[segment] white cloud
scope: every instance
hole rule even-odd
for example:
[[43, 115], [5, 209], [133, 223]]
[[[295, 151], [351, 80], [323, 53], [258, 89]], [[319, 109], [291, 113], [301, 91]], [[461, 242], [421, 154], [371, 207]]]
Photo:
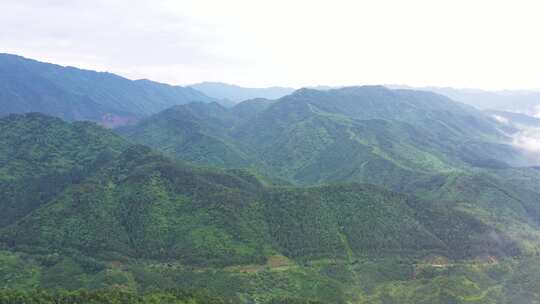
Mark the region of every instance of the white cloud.
[[509, 120], [507, 118], [497, 115], [492, 115], [493, 118], [499, 122], [505, 124], [509, 124]]
[[540, 106], [537, 106], [536, 109], [536, 115], [535, 113], [534, 117], [540, 118]]
[[540, 127], [535, 129], [523, 130], [513, 137], [513, 145], [523, 150], [528, 159], [528, 165], [540, 165]]
[[514, 137], [514, 144], [519, 147], [529, 152], [536, 153], [540, 153], [540, 129], [530, 129], [528, 130], [524, 130]]

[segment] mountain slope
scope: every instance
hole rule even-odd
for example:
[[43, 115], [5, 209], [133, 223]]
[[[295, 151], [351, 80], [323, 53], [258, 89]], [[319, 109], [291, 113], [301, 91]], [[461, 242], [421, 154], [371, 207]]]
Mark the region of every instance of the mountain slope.
[[[46, 197], [41, 189], [26, 192], [42, 196], [43, 203], [29, 209], [23, 204], [9, 204], [9, 193], [3, 192], [2, 206], [8, 210], [16, 210], [9, 224], [1, 234], [1, 239], [11, 247], [22, 249], [31, 248], [47, 251], [81, 250], [94, 257], [121, 255], [139, 258], [172, 259], [195, 265], [218, 265], [260, 263], [273, 254], [282, 254], [294, 259], [335, 258], [350, 258], [367, 255], [443, 253], [447, 256], [466, 257], [478, 255], [476, 251], [464, 251], [449, 245], [444, 237], [446, 227], [432, 227], [432, 221], [448, 217], [465, 222], [461, 226], [472, 239], [462, 242], [475, 248], [475, 234], [490, 243], [489, 231], [497, 232], [465, 214], [450, 212], [439, 213], [437, 204], [412, 200], [405, 196], [372, 186], [354, 184], [303, 188], [267, 187], [251, 174], [236, 170], [198, 169], [176, 163], [144, 146], [127, 147], [118, 137], [104, 129], [88, 123], [65, 123], [58, 119], [35, 114], [9, 116], [2, 120], [4, 134], [12, 134], [4, 140], [10, 146], [19, 146], [21, 150], [7, 152], [3, 158], [7, 160], [3, 172], [14, 172], [16, 168], [25, 168], [17, 175], [3, 175], [5, 180], [26, 181], [31, 185], [35, 185], [28, 175], [39, 178], [41, 170], [46, 170], [50, 182], [61, 187]], [[485, 250], [491, 254], [506, 254], [506, 249], [496, 242], [491, 246], [478, 246], [478, 250]], [[50, 171], [71, 174], [64, 183], [56, 183], [50, 176]]]
[[[356, 183], [305, 187], [272, 187], [246, 171], [196, 168], [172, 160], [144, 146], [127, 144], [112, 132], [90, 123], [69, 123], [39, 114], [9, 115], [1, 120], [3, 148], [1, 155], [4, 180], [26, 186], [25, 192], [41, 199], [28, 210], [25, 204], [10, 204], [11, 211], [22, 209], [15, 218], [0, 229], [0, 281], [3, 287], [66, 289], [118, 288], [130, 291], [143, 291], [175, 287], [204, 288], [242, 304], [257, 300], [266, 303], [289, 297], [320, 300], [330, 303], [357, 301], [368, 303], [399, 303], [403, 299], [412, 303], [419, 299], [434, 303], [443, 303], [450, 298], [456, 303], [497, 303], [494, 299], [534, 297], [535, 285], [527, 285], [523, 290], [492, 295], [490, 291], [514, 287], [534, 276], [535, 254], [539, 247], [538, 194], [535, 188], [540, 176], [536, 169], [484, 169], [478, 174], [472, 171], [430, 175], [422, 180], [415, 174], [409, 190], [419, 196], [396, 193], [377, 186]], [[171, 109], [171, 120], [180, 113], [184, 119], [209, 121], [208, 128], [217, 134], [238, 123], [235, 117], [224, 119], [231, 112], [218, 105], [197, 103]], [[63, 183], [50, 179], [56, 190], [50, 193], [32, 186], [42, 170], [71, 174]], [[0, 206], [9, 205], [9, 192], [0, 192]], [[423, 290], [422, 296], [415, 296], [418, 290]], [[460, 297], [466, 291], [467, 298]]]
[[119, 133], [136, 142], [156, 148], [170, 156], [182, 156], [180, 159], [202, 165], [211, 165], [223, 167], [244, 167], [250, 164], [249, 156], [238, 149], [227, 135], [238, 119], [225, 108], [216, 103], [205, 104], [201, 103], [193, 103], [189, 104], [173, 107], [143, 120], [135, 126], [131, 126], [117, 129]]
[[19, 58], [3, 55], [0, 67], [0, 85], [2, 89], [0, 91], [0, 115], [5, 115], [11, 113], [39, 112], [51, 115], [56, 115], [71, 120], [87, 119], [95, 121], [99, 121], [109, 110], [107, 107], [97, 103], [86, 96], [81, 96], [71, 92], [67, 92], [51, 81], [43, 78], [30, 72], [20, 63], [25, 61]]
[[[519, 251], [504, 234], [463, 213], [433, 209], [429, 204], [409, 203], [406, 197], [369, 186], [357, 185], [301, 189], [289, 188], [266, 189], [254, 179], [223, 172], [201, 171], [177, 165], [141, 146], [136, 146], [128, 149], [109, 165], [81, 183], [70, 187], [45, 206], [36, 210], [2, 232], [0, 240], [16, 250], [35, 252], [82, 252], [90, 257], [112, 259], [118, 256], [180, 262], [187, 265], [216, 266], [264, 263], [269, 256], [282, 254], [292, 259], [305, 260], [332, 258], [353, 260], [360, 257], [404, 256], [419, 257], [432, 253], [455, 258], [469, 258], [482, 255], [507, 256]], [[460, 225], [454, 227], [449, 225], [439, 226], [443, 219]], [[459, 242], [454, 245], [453, 233], [460, 236]]]
[[127, 123], [144, 116], [158, 112], [174, 105], [182, 104], [194, 101], [208, 102], [215, 100], [197, 91], [190, 88], [166, 85], [146, 80], [134, 81], [109, 73], [91, 71], [45, 63], [9, 54], [0, 54], [0, 75], [2, 90], [0, 97], [0, 114], [34, 112], [41, 112], [70, 120], [90, 120], [113, 126]]
[[100, 166], [127, 146], [126, 142], [119, 137], [104, 130], [93, 123], [85, 122], [66, 123], [57, 118], [35, 113], [18, 115], [14, 114], [0, 119], [0, 202], [0, 211], [3, 215], [0, 219], [0, 228], [13, 223], [33, 210], [38, 208], [69, 185], [79, 182], [95, 168]]

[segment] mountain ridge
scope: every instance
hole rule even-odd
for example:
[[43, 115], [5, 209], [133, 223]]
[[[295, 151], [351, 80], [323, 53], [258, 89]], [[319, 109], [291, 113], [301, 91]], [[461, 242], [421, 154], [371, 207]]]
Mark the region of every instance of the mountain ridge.
[[[305, 181], [316, 182], [307, 170], [323, 172], [327, 177], [321, 176], [319, 181], [338, 181], [344, 178], [342, 170], [342, 177], [333, 178], [319, 166], [331, 160], [309, 160], [313, 157], [328, 157], [343, 149], [342, 161], [347, 158], [359, 158], [359, 164], [374, 157], [378, 163], [390, 170], [392, 166], [399, 170], [411, 170], [417, 173], [455, 169], [470, 165], [487, 166], [506, 163], [518, 164], [522, 161], [519, 150], [511, 145], [511, 139], [508, 134], [512, 129], [480, 111], [466, 105], [454, 102], [446, 97], [429, 92], [402, 90], [389, 90], [382, 86], [363, 86], [322, 91], [311, 89], [301, 89], [278, 100], [257, 99], [245, 101], [229, 109], [221, 109], [223, 120], [209, 129], [209, 122], [215, 122], [215, 117], [203, 117], [191, 122], [206, 129], [205, 136], [222, 139], [228, 147], [236, 147], [237, 153], [250, 160], [246, 166], [255, 166], [262, 172], [277, 172], [286, 168], [291, 173], [281, 172], [276, 177], [296, 182], [303, 182], [294, 176], [304, 176]], [[142, 123], [119, 131], [135, 141], [158, 148], [183, 137], [173, 135], [174, 123], [161, 132], [157, 123], [161, 120], [158, 114]], [[202, 165], [224, 165], [223, 159], [213, 163], [209, 160], [200, 159], [195, 162]], [[180, 159], [194, 160], [193, 155], [183, 150], [175, 155]], [[181, 144], [193, 147], [200, 146], [187, 140]], [[182, 121], [182, 112], [177, 112], [178, 117], [171, 121]], [[161, 138], [161, 143], [149, 142], [154, 138]], [[174, 152], [168, 150], [169, 156], [175, 156]], [[189, 132], [187, 127], [178, 133]], [[284, 150], [289, 144], [291, 152]], [[313, 162], [302, 165], [304, 161]], [[340, 146], [333, 145], [339, 141]]]
[[0, 77], [3, 90], [0, 96], [0, 114], [32, 112], [42, 112], [70, 120], [87, 120], [96, 121], [110, 127], [132, 123], [145, 116], [155, 113], [171, 106], [195, 101], [210, 102], [215, 100], [193, 89], [159, 83], [147, 80], [139, 80], [135, 81], [107, 72], [99, 72], [41, 62], [15, 55], [5, 54], [0, 54]]

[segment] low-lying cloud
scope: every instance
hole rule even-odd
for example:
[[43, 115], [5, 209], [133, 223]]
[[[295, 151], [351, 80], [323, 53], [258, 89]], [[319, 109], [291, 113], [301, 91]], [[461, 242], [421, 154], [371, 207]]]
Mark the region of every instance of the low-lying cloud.
[[532, 153], [538, 153], [540, 156], [540, 128], [532, 128], [528, 129], [521, 130], [518, 134], [514, 136], [513, 141], [514, 145]]
[[511, 135], [512, 139], [512, 145], [517, 148], [524, 152], [530, 163], [530, 165], [540, 165], [540, 128], [518, 123], [512, 122], [509, 118], [498, 115], [492, 115], [493, 118], [499, 122], [513, 127], [517, 129], [518, 131]]
[[535, 111], [536, 115], [535, 113], [534, 117], [540, 118], [540, 105], [539, 105], [535, 107]]
[[504, 124], [508, 124], [510, 123], [508, 119], [499, 115], [493, 115], [493, 118], [499, 122]]

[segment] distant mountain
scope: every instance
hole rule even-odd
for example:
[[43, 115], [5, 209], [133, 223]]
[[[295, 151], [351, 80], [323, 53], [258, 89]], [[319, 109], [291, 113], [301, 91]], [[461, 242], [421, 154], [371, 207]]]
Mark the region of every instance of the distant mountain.
[[492, 115], [496, 119], [503, 123], [513, 124], [514, 125], [526, 127], [540, 128], [540, 118], [520, 113], [504, 111], [492, 110], [487, 110], [485, 111], [488, 115]]
[[[120, 131], [131, 139], [163, 151], [174, 157], [204, 165], [229, 166], [241, 166], [240, 158], [248, 166], [267, 175], [302, 184], [347, 181], [357, 181], [374, 183], [391, 187], [401, 185], [412, 176], [459, 170], [473, 166], [484, 167], [516, 165], [525, 164], [525, 159], [519, 150], [512, 146], [509, 133], [514, 130], [476, 109], [430, 92], [403, 90], [392, 90], [376, 87], [352, 87], [324, 91], [302, 89], [275, 101], [259, 99], [245, 101], [230, 109], [212, 105], [197, 105], [213, 115], [192, 116], [190, 106], [179, 107], [153, 116], [132, 127]], [[207, 144], [210, 138], [219, 145]], [[225, 160], [232, 155], [238, 161]]]
[[98, 72], [40, 62], [15, 55], [0, 54], [0, 115], [14, 113], [41, 112], [69, 120], [88, 120], [95, 121], [107, 126], [113, 126], [131, 123], [145, 116], [158, 112], [174, 105], [183, 104], [196, 101], [205, 102], [210, 102], [215, 100], [194, 89], [168, 85], [146, 80], [133, 81], [110, 73]]
[[262, 98], [253, 99], [244, 101], [234, 106], [231, 110], [232, 113], [240, 119], [242, 120], [250, 118], [262, 112], [277, 101], [275, 100], [271, 100]]
[[245, 100], [258, 98], [273, 99], [278, 99], [293, 92], [294, 88], [280, 87], [256, 88], [249, 88], [228, 84], [216, 82], [204, 82], [189, 86], [211, 97], [218, 99], [224, 99], [232, 101], [234, 103], [238, 103]]
[[[476, 89], [462, 89], [439, 87], [424, 87], [415, 89], [431, 91], [443, 95], [460, 102], [474, 106], [480, 109], [507, 111], [523, 113], [532, 116], [540, 114], [540, 92], [532, 91], [514, 91], [510, 90], [500, 91], [487, 91]], [[390, 85], [389, 88], [404, 88], [411, 89], [411, 87]]]
[[191, 103], [191, 104], [176, 106], [144, 119], [135, 126], [130, 126], [117, 129], [119, 133], [136, 142], [143, 143], [152, 147], [159, 147], [159, 150], [171, 156], [177, 156], [182, 155], [182, 160], [204, 165], [210, 165], [224, 167], [247, 167], [250, 163], [249, 156], [240, 150], [232, 141], [227, 134], [238, 119], [224, 107], [216, 103]]

